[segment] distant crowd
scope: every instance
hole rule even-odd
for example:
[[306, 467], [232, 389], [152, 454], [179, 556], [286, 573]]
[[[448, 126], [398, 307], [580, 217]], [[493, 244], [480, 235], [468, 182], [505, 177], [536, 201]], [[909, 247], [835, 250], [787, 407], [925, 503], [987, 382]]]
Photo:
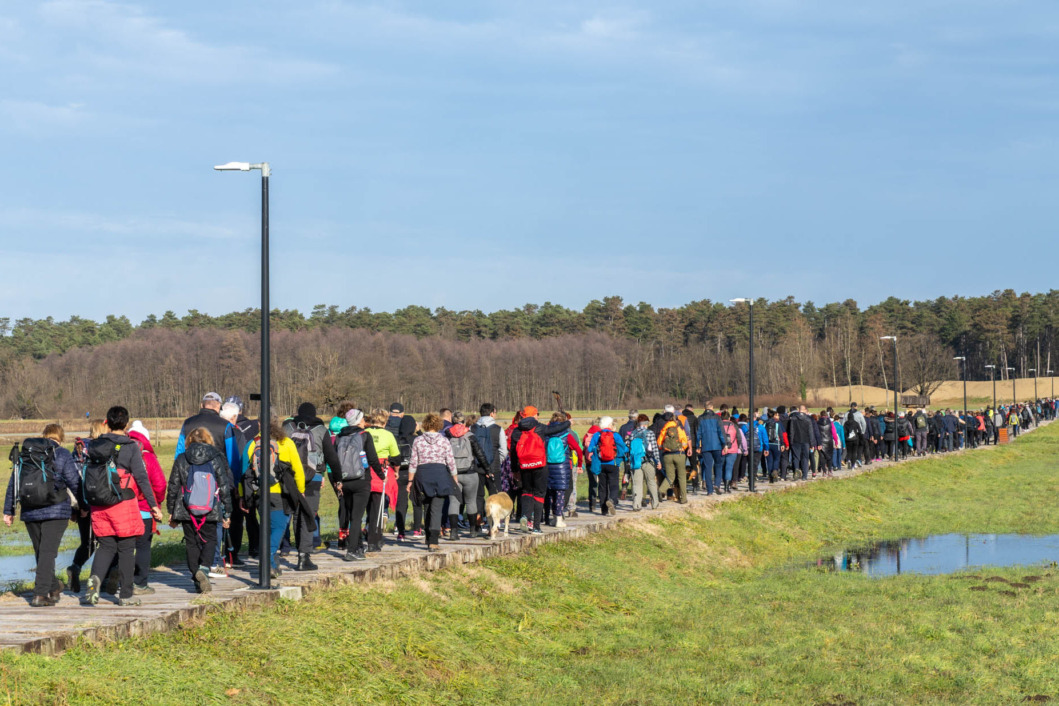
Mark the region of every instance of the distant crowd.
[[[577, 502], [577, 476], [588, 473], [587, 511], [613, 516], [620, 508], [635, 512], [667, 502], [688, 503], [688, 493], [723, 494], [746, 490], [751, 476], [764, 482], [797, 481], [890, 458], [895, 460], [998, 443], [1003, 429], [1011, 437], [1056, 415], [1054, 399], [975, 411], [847, 409], [811, 412], [804, 406], [758, 410], [750, 414], [709, 402], [700, 414], [690, 405], [670, 406], [650, 417], [633, 409], [620, 427], [609, 415], [597, 418], [580, 438], [568, 413], [557, 410], [544, 422], [536, 406], [524, 406], [506, 426], [498, 422], [495, 405], [484, 403], [475, 415], [442, 409], [417, 421], [398, 403], [364, 411], [353, 401], [341, 402], [327, 423], [307, 401], [289, 418], [272, 417], [269, 450], [262, 449], [259, 422], [245, 417], [243, 400], [211, 392], [204, 395], [200, 411], [183, 422], [168, 478], [153, 448], [149, 431], [122, 406], [113, 407], [67, 450], [64, 428], [55, 423], [11, 450], [12, 473], [5, 496], [4, 521], [10, 527], [18, 504], [38, 561], [32, 607], [53, 606], [67, 588], [80, 595], [82, 568], [93, 558], [81, 601], [94, 606], [106, 592], [126, 607], [155, 591], [148, 583], [152, 541], [160, 522], [182, 529], [188, 569], [197, 592], [210, 592], [212, 579], [251, 562], [278, 578], [284, 557], [293, 552], [295, 571], [314, 571], [313, 553], [334, 550], [351, 563], [383, 550], [388, 520], [393, 517], [392, 542], [424, 542], [428, 551], [438, 551], [440, 541], [489, 536], [487, 498], [504, 493], [513, 505], [511, 517], [523, 532], [539, 534], [586, 509]], [[333, 547], [320, 539], [320, 497], [328, 486], [338, 499], [338, 537]], [[72, 520], [81, 538], [64, 582], [54, 575], [61, 538]], [[259, 557], [261, 493], [267, 493], [269, 521], [268, 556]], [[263, 467], [272, 469], [265, 489]]]

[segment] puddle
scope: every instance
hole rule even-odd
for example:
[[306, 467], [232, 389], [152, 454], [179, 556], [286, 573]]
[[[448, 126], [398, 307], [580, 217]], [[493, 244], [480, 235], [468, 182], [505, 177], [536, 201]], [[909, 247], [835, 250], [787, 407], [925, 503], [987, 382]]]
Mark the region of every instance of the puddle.
[[972, 535], [946, 534], [920, 538], [882, 542], [867, 548], [849, 550], [818, 560], [814, 566], [833, 571], [851, 571], [879, 577], [910, 573], [929, 575], [940, 575], [954, 573], [971, 567], [1003, 567], [1039, 565], [1043, 563], [1059, 562], [1059, 535], [981, 534]]
[[[13, 582], [32, 582], [35, 578], [36, 559], [32, 553], [23, 555], [0, 557], [0, 587], [6, 587]], [[65, 577], [65, 569], [72, 561], [76, 550], [60, 551], [56, 563], [56, 573]]]

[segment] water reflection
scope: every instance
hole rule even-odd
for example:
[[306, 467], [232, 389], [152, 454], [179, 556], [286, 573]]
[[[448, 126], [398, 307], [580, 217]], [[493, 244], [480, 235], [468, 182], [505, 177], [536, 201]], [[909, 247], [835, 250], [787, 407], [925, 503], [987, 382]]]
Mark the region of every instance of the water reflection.
[[946, 534], [919, 538], [880, 542], [867, 548], [852, 549], [818, 560], [816, 567], [835, 571], [854, 571], [873, 576], [889, 576], [905, 573], [933, 575], [953, 573], [970, 567], [1031, 565], [1059, 561], [1059, 535], [978, 534], [972, 535]]

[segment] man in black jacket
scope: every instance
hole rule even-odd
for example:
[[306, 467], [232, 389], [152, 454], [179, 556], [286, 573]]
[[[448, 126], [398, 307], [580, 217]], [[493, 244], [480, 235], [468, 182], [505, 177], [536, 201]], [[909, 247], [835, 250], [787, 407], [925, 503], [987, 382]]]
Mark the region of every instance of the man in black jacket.
[[298, 414], [284, 423], [284, 430], [295, 443], [302, 458], [305, 476], [305, 490], [303, 494], [311, 512], [302, 507], [298, 508], [293, 523], [299, 556], [296, 571], [310, 571], [318, 568], [311, 560], [310, 555], [314, 547], [314, 533], [318, 526], [318, 516], [321, 490], [327, 467], [340, 468], [340, 462], [325, 424], [317, 415], [316, 406], [310, 402], [304, 402], [298, 408]]
[[792, 456], [792, 467], [794, 471], [794, 479], [798, 481], [798, 472], [801, 471], [801, 480], [809, 478], [810, 458], [819, 435], [817, 427], [807, 412], [807, 408], [804, 404], [799, 406], [798, 411], [790, 414], [788, 421], [788, 431]]
[[[405, 414], [403, 404], [394, 401], [389, 408], [389, 415], [385, 428], [392, 433], [396, 440], [401, 454], [401, 462], [398, 471], [398, 492], [395, 511], [395, 526], [398, 540], [404, 540], [406, 532], [406, 518], [409, 498], [407, 489], [409, 472], [408, 465], [411, 453], [411, 446], [416, 434], [416, 423], [413, 417]], [[423, 507], [417, 504], [414, 495], [412, 499], [413, 509], [413, 537], [422, 536]]]

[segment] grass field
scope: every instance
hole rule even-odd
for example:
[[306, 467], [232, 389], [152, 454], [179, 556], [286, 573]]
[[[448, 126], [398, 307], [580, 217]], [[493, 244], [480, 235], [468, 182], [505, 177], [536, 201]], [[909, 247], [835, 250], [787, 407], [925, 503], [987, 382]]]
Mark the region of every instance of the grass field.
[[339, 588], [252, 614], [215, 616], [181, 631], [114, 645], [77, 647], [58, 659], [0, 654], [0, 683], [12, 703], [110, 703], [148, 698], [155, 703], [548, 703], [790, 703], [794, 704], [1017, 703], [1031, 697], [1059, 698], [1059, 623], [1056, 619], [1059, 579], [1053, 567], [986, 572], [1012, 580], [1033, 574], [1043, 579], [1023, 589], [991, 582], [987, 591], [969, 591], [977, 581], [908, 575], [884, 579], [816, 572], [798, 567], [831, 549], [882, 539], [950, 532], [1059, 532], [1055, 461], [1059, 446], [1059, 424], [999, 449], [908, 464], [843, 481], [813, 484], [788, 492], [749, 498], [678, 516], [635, 523], [581, 542], [550, 545], [534, 553], [376, 586]]

